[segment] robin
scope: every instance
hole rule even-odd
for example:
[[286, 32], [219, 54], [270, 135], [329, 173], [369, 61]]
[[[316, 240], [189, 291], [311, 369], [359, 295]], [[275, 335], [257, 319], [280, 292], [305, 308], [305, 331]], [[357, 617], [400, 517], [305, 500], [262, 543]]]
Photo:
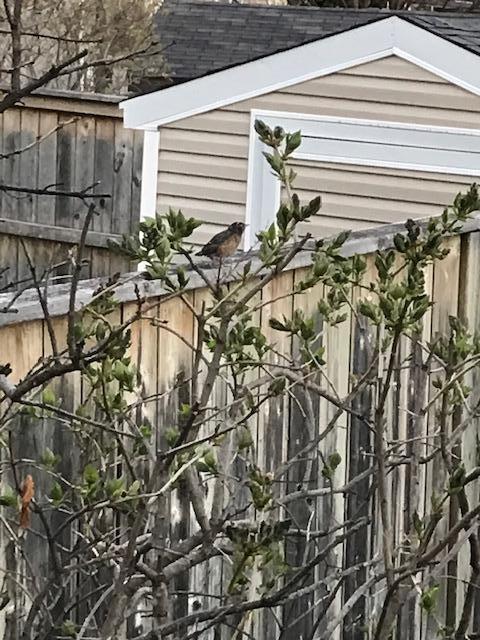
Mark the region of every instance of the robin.
[[222, 259], [229, 256], [233, 255], [237, 249], [240, 243], [246, 225], [241, 222], [234, 222], [227, 229], [215, 235], [211, 239], [196, 255], [207, 256], [213, 259], [218, 258]]

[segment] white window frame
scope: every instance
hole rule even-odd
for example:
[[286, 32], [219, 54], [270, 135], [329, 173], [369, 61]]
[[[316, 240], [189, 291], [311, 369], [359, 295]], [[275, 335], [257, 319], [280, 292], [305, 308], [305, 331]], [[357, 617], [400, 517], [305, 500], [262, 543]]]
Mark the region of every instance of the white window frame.
[[249, 226], [245, 235], [245, 250], [256, 243], [256, 232], [265, 228], [273, 221], [280, 202], [281, 185], [262, 155], [267, 148], [260, 142], [254, 128], [255, 119], [260, 119], [270, 126], [280, 126], [291, 132], [301, 129], [304, 143], [294, 155], [295, 159], [343, 164], [358, 165], [467, 176], [480, 176], [480, 129], [444, 127], [385, 121], [333, 117], [255, 109], [251, 111], [249, 142], [246, 210], [246, 222]]

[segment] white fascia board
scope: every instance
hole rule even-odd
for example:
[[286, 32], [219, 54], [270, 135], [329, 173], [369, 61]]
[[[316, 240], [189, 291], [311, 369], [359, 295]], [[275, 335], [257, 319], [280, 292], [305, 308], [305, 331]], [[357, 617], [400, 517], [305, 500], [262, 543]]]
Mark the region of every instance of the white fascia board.
[[461, 47], [422, 28], [400, 19], [395, 26], [395, 32], [393, 53], [398, 56], [442, 78], [475, 94], [480, 96], [480, 56]]
[[124, 111], [124, 123], [127, 128], [150, 128], [165, 124], [283, 88], [345, 69], [355, 65], [389, 56], [393, 53], [395, 28], [398, 18], [390, 17], [376, 22], [256, 60], [221, 71], [165, 89], [124, 101], [119, 105]]
[[357, 28], [221, 71], [175, 86], [124, 101], [119, 105], [124, 111], [124, 126], [139, 129], [149, 129], [296, 84], [391, 55], [397, 55], [475, 94], [480, 95], [480, 56], [475, 54], [397, 16], [393, 16]]

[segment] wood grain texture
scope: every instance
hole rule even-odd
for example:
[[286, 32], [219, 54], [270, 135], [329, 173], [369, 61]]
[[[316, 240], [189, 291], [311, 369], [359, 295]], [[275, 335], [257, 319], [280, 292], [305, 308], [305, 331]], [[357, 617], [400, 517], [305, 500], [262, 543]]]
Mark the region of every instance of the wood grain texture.
[[98, 119], [96, 123], [95, 140], [95, 181], [99, 183], [95, 188], [95, 193], [101, 193], [110, 194], [111, 197], [103, 199], [97, 200], [96, 207], [98, 214], [94, 219], [93, 224], [93, 229], [104, 232], [112, 230], [113, 218], [113, 206], [112, 199], [113, 195], [114, 173], [114, 159], [115, 155], [114, 142], [114, 135], [115, 127], [113, 122], [107, 119]]
[[[478, 268], [480, 261], [480, 233], [473, 233], [462, 239], [460, 248], [461, 254], [459, 288], [459, 315], [469, 328], [472, 333], [478, 333], [480, 329], [480, 272]], [[480, 422], [478, 418], [474, 418], [462, 435], [459, 447], [467, 472], [478, 464], [478, 456], [480, 441]], [[473, 406], [480, 401], [480, 378], [477, 370], [472, 370], [465, 380], [472, 390], [469, 400], [470, 405]], [[463, 548], [459, 555], [458, 570], [458, 579], [467, 581], [470, 576], [470, 562], [468, 550]], [[471, 484], [466, 490], [468, 501], [472, 504], [477, 504], [480, 500], [480, 487], [476, 484]], [[476, 594], [471, 630], [480, 628], [480, 595]], [[466, 589], [466, 583], [459, 583], [457, 591], [457, 613], [461, 612]]]
[[[41, 142], [38, 148], [38, 180], [35, 186], [53, 184], [57, 182], [56, 173], [57, 141], [57, 135], [51, 134]], [[37, 203], [36, 216], [34, 221], [40, 224], [46, 228], [55, 225], [55, 204], [50, 198], [45, 198], [37, 197]], [[47, 136], [58, 124], [59, 114], [55, 112], [47, 112], [39, 112], [39, 135], [42, 137]]]
[[[86, 108], [81, 110], [79, 98], [55, 97], [40, 96], [28, 99], [26, 104], [8, 110], [0, 119], [0, 151], [9, 156], [0, 160], [0, 175], [4, 185], [33, 189], [51, 189], [80, 191], [100, 181], [97, 190], [112, 195], [97, 204], [101, 215], [95, 217], [93, 228], [86, 245], [105, 247], [107, 238], [115, 239], [118, 234], [131, 232], [138, 223], [141, 179], [142, 133], [124, 130], [116, 105], [99, 102], [101, 108], [96, 110], [92, 101], [85, 98]], [[1, 192], [0, 235], [29, 237], [33, 254], [44, 254], [51, 241], [64, 245], [58, 252], [63, 255], [77, 241], [86, 211], [86, 205], [76, 198]], [[115, 257], [106, 260], [103, 251], [90, 251], [96, 266], [89, 271], [90, 275], [109, 275], [129, 268], [128, 261]], [[28, 268], [17, 247], [18, 265], [23, 274]]]
[[[480, 234], [472, 221], [469, 232], [448, 239], [449, 256], [425, 270], [425, 291], [433, 297], [434, 307], [425, 317], [421, 334], [401, 344], [398, 362], [402, 367], [388, 401], [386, 413], [386, 436], [390, 443], [407, 440], [395, 454], [408, 457], [412, 461], [392, 471], [387, 482], [396, 545], [407, 544], [412, 534], [412, 512], [428, 513], [432, 490], [442, 491], [447, 481], [436, 461], [419, 467], [414, 461], [430, 451], [430, 440], [435, 441], [437, 425], [433, 413], [424, 419], [419, 413], [431, 393], [423, 366], [421, 343], [448, 329], [448, 314], [459, 312], [474, 331], [480, 324], [478, 301], [480, 262]], [[177, 420], [179, 405], [191, 402], [189, 377], [192, 369], [192, 351], [184, 341], [195, 343], [195, 325], [187, 305], [179, 299], [162, 302], [159, 284], [137, 280], [153, 306], [148, 316], [133, 327], [131, 353], [143, 381], [142, 396], [146, 398], [175, 386], [174, 393], [146, 403], [137, 421], [150, 424], [154, 433], [152, 451], [165, 448], [165, 430]], [[277, 348], [269, 357], [260, 373], [267, 373], [270, 365], [298, 356], [298, 345], [282, 332], [274, 331], [269, 325], [270, 318], [291, 318], [294, 310], [301, 310], [308, 316], [313, 315], [325, 352], [326, 365], [317, 378], [324, 388], [333, 385], [340, 396], [345, 396], [370, 362], [375, 334], [365, 321], [351, 313], [342, 325], [330, 328], [317, 314], [317, 305], [326, 292], [319, 286], [305, 295], [291, 296], [293, 285], [302, 278], [307, 261], [302, 262], [269, 284], [255, 304], [272, 303], [258, 308], [254, 320]], [[277, 505], [265, 518], [274, 521], [289, 515], [302, 532], [310, 526], [318, 532], [344, 519], [368, 516], [374, 520], [370, 534], [362, 530], [318, 567], [314, 578], [321, 581], [333, 567], [362, 565], [361, 570], [349, 576], [326, 624], [368, 575], [367, 563], [378, 553], [381, 534], [378, 509], [369, 503], [372, 478], [356, 485], [354, 491], [323, 496], [309, 503], [304, 499], [292, 500], [287, 509]], [[256, 459], [262, 469], [274, 470], [324, 430], [336, 411], [323, 400], [314, 402], [314, 434], [304, 416], [304, 393], [292, 387], [286, 397], [269, 399], [251, 425]], [[335, 425], [318, 447], [275, 486], [275, 499], [280, 502], [296, 491], [299, 484], [328, 489], [330, 485], [321, 473], [325, 459], [335, 451], [343, 458], [331, 481], [336, 490], [373, 465], [371, 432], [363, 420], [340, 415]], [[322, 584], [293, 606], [251, 614], [246, 627], [256, 640], [293, 639], [307, 637], [327, 591]], [[39, 359], [50, 352], [44, 325], [39, 318], [0, 327], [0, 363], [12, 362], [12, 382], [20, 380]], [[197, 608], [215, 605], [230, 576], [228, 562], [217, 557], [178, 580], [175, 588], [182, 593], [174, 601], [174, 614], [180, 616]], [[62, 426], [47, 419], [35, 433], [26, 421], [18, 426], [22, 445], [34, 455], [47, 445], [71, 452], [74, 445]], [[440, 593], [436, 617], [442, 620], [445, 612], [458, 612], [463, 603], [463, 591], [457, 579], [469, 578], [468, 553], [462, 552], [447, 569], [456, 588], [449, 586]], [[437, 620], [421, 615], [417, 601], [413, 597], [399, 623], [402, 640], [433, 640], [437, 631]], [[163, 528], [171, 540], [181, 540], [194, 530], [194, 521], [180, 486], [171, 497], [169, 522]], [[338, 625], [328, 637], [361, 640], [364, 626], [372, 619], [375, 610], [362, 599], [352, 610], [344, 625]], [[478, 419], [461, 437], [461, 451], [468, 469], [477, 465]], [[71, 409], [83, 394], [76, 376], [58, 382], [57, 394]], [[52, 288], [51, 295], [59, 315], [54, 324], [61, 344], [65, 340], [66, 320], [61, 311], [69, 287], [65, 285]], [[288, 543], [284, 556], [295, 568], [307, 562], [305, 534]], [[193, 278], [185, 297], [197, 309], [211, 302], [211, 295]], [[353, 236], [344, 250], [347, 256], [359, 247], [388, 246], [388, 238]], [[229, 397], [228, 385], [222, 377], [216, 382], [209, 407], [223, 406]], [[373, 389], [367, 387], [356, 399], [353, 409], [367, 417], [371, 414]], [[123, 303], [119, 316], [127, 318], [134, 305], [126, 287], [120, 290], [119, 298]], [[212, 509], [213, 498], [210, 481], [199, 475], [208, 511]], [[372, 256], [368, 254], [364, 286], [375, 279], [376, 271]], [[82, 283], [81, 292], [87, 300], [98, 280]], [[200, 435], [209, 434], [223, 416], [205, 423]], [[261, 580], [258, 572], [253, 574], [250, 595], [253, 599]], [[468, 490], [473, 504], [480, 498], [478, 482]], [[382, 592], [377, 588], [368, 594], [370, 603], [379, 602]], [[352, 291], [352, 306], [365, 295], [365, 289]], [[74, 452], [64, 465], [79, 465], [84, 463]], [[46, 478], [37, 477], [43, 496], [50, 489]], [[222, 634], [213, 632], [203, 635], [210, 640], [223, 640]], [[478, 378], [472, 378], [474, 397], [478, 399]], [[39, 545], [39, 572], [46, 557]], [[318, 637], [323, 637], [325, 626], [317, 628]], [[382, 374], [383, 368], [376, 367], [374, 378]], [[438, 531], [449, 525], [446, 517]], [[29, 305], [36, 304], [30, 291]], [[211, 353], [204, 347], [204, 355], [211, 358]], [[450, 526], [457, 514], [452, 511]], [[311, 512], [318, 514], [311, 523]], [[231, 466], [232, 473], [241, 466]], [[241, 506], [242, 495], [235, 504]]]
[[[366, 254], [393, 247], [393, 239], [396, 234], [405, 230], [404, 223], [388, 225], [378, 228], [352, 232], [342, 248], [341, 253], [346, 257], [359, 253]], [[117, 299], [122, 302], [134, 302], [137, 298], [136, 287], [145, 299], [163, 296], [166, 292], [159, 281], [145, 280], [139, 272], [124, 273], [116, 292]], [[36, 292], [29, 289], [20, 296], [15, 307], [21, 311], [21, 315], [6, 313], [0, 315], [0, 326], [19, 322], [20, 316], [23, 322], [41, 318], [42, 314], [37, 302]], [[230, 266], [225, 282], [234, 281], [243, 268], [245, 260], [252, 261], [252, 269], [259, 268], [259, 261], [255, 252], [249, 252], [246, 256], [241, 254], [231, 259]], [[57, 284], [58, 288], [52, 289], [50, 313], [54, 316], [63, 315], [67, 311], [68, 288]], [[93, 292], [106, 279], [97, 277], [90, 280], [81, 281], [78, 291], [78, 304], [84, 304], [89, 301]], [[480, 230], [480, 212], [476, 212], [463, 225], [459, 236]], [[290, 263], [289, 270], [305, 267], [312, 262], [310, 254], [306, 249]], [[186, 290], [202, 288], [202, 279], [194, 272], [190, 272]], [[217, 267], [212, 268], [209, 263], [202, 262], [202, 266], [210, 280], [214, 280], [217, 273]], [[0, 306], [7, 304], [10, 298], [5, 294], [0, 294]], [[428, 220], [419, 220], [417, 224], [425, 226]]]

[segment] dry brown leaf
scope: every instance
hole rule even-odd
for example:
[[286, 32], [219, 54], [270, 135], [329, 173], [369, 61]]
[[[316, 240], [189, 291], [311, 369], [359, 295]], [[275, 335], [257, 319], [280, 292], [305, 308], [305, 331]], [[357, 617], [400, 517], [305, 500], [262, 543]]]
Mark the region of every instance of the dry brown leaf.
[[24, 480], [21, 487], [21, 504], [20, 523], [20, 527], [25, 529], [30, 526], [30, 517], [31, 513], [30, 508], [30, 504], [34, 496], [34, 491], [35, 487], [34, 482], [32, 477], [29, 473]]

